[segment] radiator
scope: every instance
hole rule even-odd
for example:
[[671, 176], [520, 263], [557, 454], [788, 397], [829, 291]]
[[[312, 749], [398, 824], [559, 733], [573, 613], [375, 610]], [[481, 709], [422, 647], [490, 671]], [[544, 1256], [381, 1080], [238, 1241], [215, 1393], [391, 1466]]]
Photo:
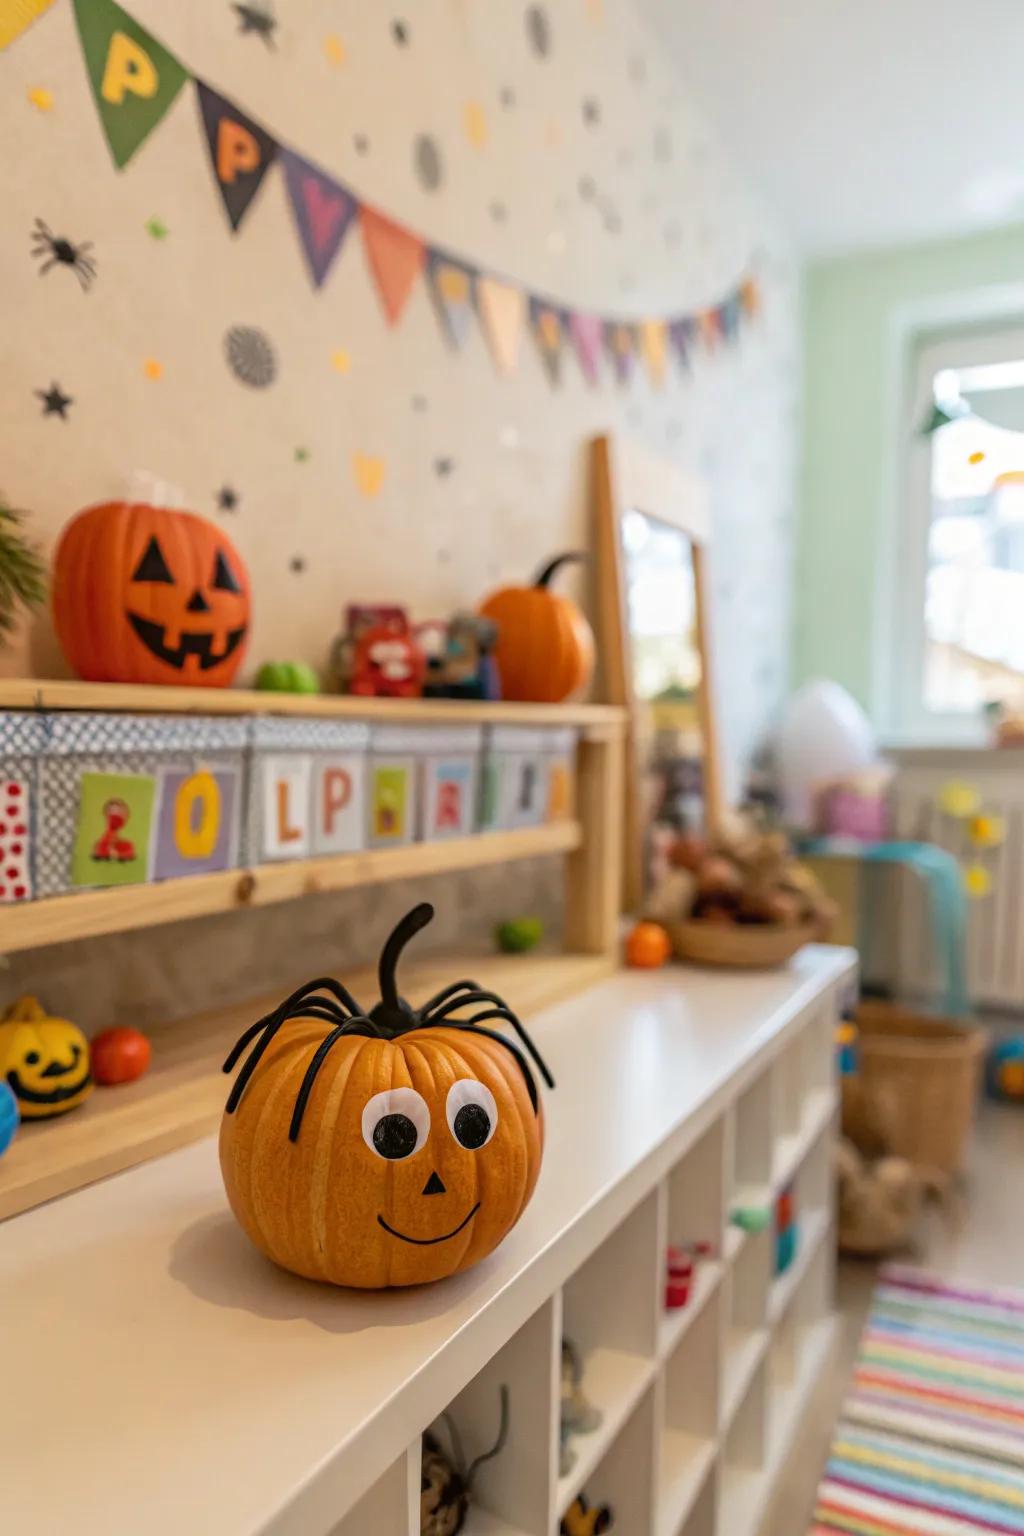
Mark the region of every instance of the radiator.
[[[933, 843], [959, 856], [965, 851], [961, 825], [942, 813], [937, 804], [940, 791], [952, 779], [962, 780], [979, 790], [982, 810], [1001, 816], [1007, 832], [1002, 845], [981, 855], [994, 880], [990, 895], [970, 900], [967, 951], [968, 986], [975, 1005], [1024, 1012], [1024, 751], [911, 752], [902, 757], [892, 790], [893, 836]], [[933, 999], [940, 994], [942, 980], [930, 932], [925, 895], [913, 877], [900, 870], [881, 899], [879, 915], [889, 937], [887, 948], [899, 995]]]

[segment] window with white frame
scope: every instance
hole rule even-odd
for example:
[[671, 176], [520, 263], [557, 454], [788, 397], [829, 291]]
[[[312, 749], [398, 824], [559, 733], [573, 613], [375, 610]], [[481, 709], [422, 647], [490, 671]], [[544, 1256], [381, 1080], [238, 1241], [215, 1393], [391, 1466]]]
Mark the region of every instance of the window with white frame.
[[986, 711], [1000, 706], [1015, 714], [1024, 712], [1024, 326], [1009, 325], [984, 333], [964, 332], [919, 340], [915, 353], [915, 373], [900, 579], [897, 590], [897, 668], [902, 686], [898, 712], [901, 735], [950, 742], [984, 739]]

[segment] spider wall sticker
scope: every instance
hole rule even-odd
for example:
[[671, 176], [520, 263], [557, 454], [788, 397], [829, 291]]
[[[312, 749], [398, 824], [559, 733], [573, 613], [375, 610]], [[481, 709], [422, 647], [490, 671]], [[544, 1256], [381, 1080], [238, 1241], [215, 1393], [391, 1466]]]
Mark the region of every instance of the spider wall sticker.
[[39, 274], [44, 275], [56, 265], [65, 265], [75, 273], [84, 292], [88, 290], [96, 275], [96, 262], [91, 254], [93, 242], [87, 241], [77, 244], [62, 236], [55, 236], [45, 222], [37, 216], [31, 236], [32, 245], [31, 253], [34, 258], [40, 261]]

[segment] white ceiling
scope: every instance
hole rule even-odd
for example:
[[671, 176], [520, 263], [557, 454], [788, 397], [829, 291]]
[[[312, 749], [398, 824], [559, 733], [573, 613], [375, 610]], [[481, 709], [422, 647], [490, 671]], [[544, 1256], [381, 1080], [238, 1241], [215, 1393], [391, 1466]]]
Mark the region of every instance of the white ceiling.
[[776, 209], [803, 251], [816, 255], [964, 232], [1024, 218], [1024, 0], [807, 0], [636, 0], [673, 55], [687, 89], [712, 121], [746, 177]]

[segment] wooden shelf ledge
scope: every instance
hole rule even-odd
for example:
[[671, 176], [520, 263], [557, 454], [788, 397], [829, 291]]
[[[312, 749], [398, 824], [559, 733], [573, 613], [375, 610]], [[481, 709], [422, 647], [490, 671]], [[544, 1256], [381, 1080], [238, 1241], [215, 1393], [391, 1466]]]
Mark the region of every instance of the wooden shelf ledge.
[[263, 865], [153, 883], [77, 892], [0, 909], [0, 953], [11, 953], [69, 941], [282, 902], [303, 896], [568, 852], [581, 847], [580, 823], [567, 819], [532, 828], [486, 833], [450, 840], [420, 842], [397, 847]]

